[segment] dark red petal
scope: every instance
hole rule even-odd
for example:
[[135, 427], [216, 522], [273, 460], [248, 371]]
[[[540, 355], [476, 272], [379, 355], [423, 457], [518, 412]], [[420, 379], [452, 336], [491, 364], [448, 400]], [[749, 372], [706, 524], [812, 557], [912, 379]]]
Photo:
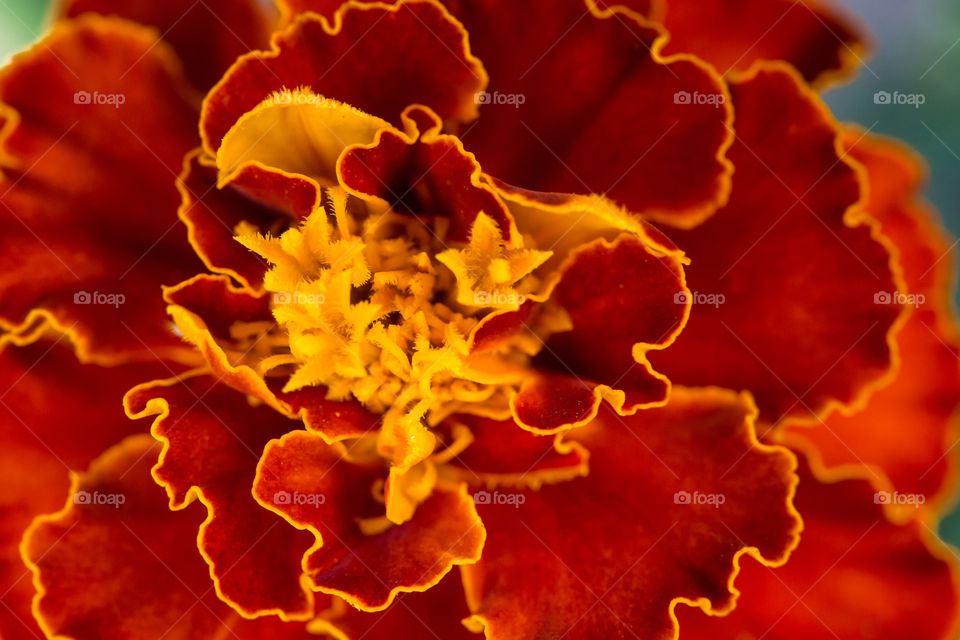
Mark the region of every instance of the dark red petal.
[[[431, 496], [418, 506], [412, 519], [376, 534], [368, 535], [361, 531], [357, 520], [384, 516], [384, 505], [373, 497], [374, 484], [386, 476], [385, 468], [379, 465], [363, 465], [343, 460], [341, 448], [327, 444], [318, 436], [305, 432], [292, 432], [268, 445], [260, 464], [253, 493], [262, 505], [277, 512], [295, 526], [312, 532], [318, 541], [303, 562], [317, 590], [342, 597], [361, 610], [374, 611], [387, 607], [399, 592], [426, 590], [439, 581], [454, 565], [475, 562], [480, 556], [486, 534], [464, 485], [453, 488], [436, 487]], [[297, 495], [307, 497], [298, 503]]]
[[[572, 375], [544, 372], [532, 375], [521, 387], [510, 403], [512, 413], [518, 425], [536, 434], [543, 435], [554, 434], [589, 423], [596, 416], [603, 399], [602, 391], [595, 385], [584, 381]], [[666, 388], [661, 399], [666, 399]]]
[[653, 4], [653, 18], [662, 23], [670, 33], [670, 40], [663, 49], [666, 54], [691, 53], [712, 64], [722, 74], [746, 70], [757, 60], [783, 60], [795, 66], [808, 81], [823, 84], [846, 77], [856, 70], [867, 56], [865, 37], [856, 26], [831, 7], [826, 6], [818, 0], [751, 0], [736, 2], [720, 0], [641, 0], [640, 4]]
[[[218, 172], [214, 161], [208, 158], [198, 149], [187, 155], [178, 183], [182, 199], [179, 210], [179, 217], [186, 226], [190, 243], [207, 268], [215, 272], [231, 276], [247, 288], [259, 288], [268, 266], [265, 261], [239, 244], [235, 239], [237, 225], [244, 221], [262, 233], [275, 232], [290, 221], [289, 217], [269, 206], [278, 202], [260, 203], [245, 196], [243, 192], [231, 185], [218, 189]], [[264, 186], [262, 190], [274, 194], [283, 194], [286, 190], [277, 188], [278, 184], [263, 185], [274, 175], [265, 170], [254, 175], [252, 167], [235, 178], [239, 181]]]
[[254, 295], [245, 290], [234, 287], [227, 277], [207, 274], [200, 274], [173, 287], [165, 288], [163, 297], [168, 303], [180, 306], [203, 318], [212, 335], [221, 343], [228, 343], [234, 340], [229, 331], [233, 323], [272, 322], [269, 296], [265, 294]]
[[876, 294], [898, 289], [887, 249], [870, 218], [862, 212], [857, 171], [842, 159], [837, 126], [821, 102], [787, 66], [767, 64], [731, 86], [737, 115], [737, 140], [729, 154], [737, 168], [730, 203], [698, 229], [671, 234], [692, 260], [686, 272], [693, 305], [688, 325], [673, 346], [663, 352], [651, 354], [651, 362], [677, 384], [747, 389], [755, 396], [763, 420], [773, 422], [789, 417], [808, 419], [838, 404], [853, 405], [889, 374], [892, 359], [889, 333], [903, 310], [900, 306], [875, 304]]
[[477, 503], [490, 536], [480, 563], [463, 568], [468, 603], [475, 615], [467, 622], [473, 629], [502, 640], [557, 637], [573, 640], [628, 637], [651, 638], [675, 637], [672, 609], [678, 601], [692, 602], [716, 612], [728, 610], [734, 602], [728, 584], [743, 553], [781, 563], [796, 541], [800, 523], [790, 501], [796, 480], [793, 456], [786, 450], [756, 443], [749, 399], [725, 391], [676, 388], [669, 405], [623, 418], [606, 409], [594, 423], [569, 433], [592, 453], [589, 476], [527, 492], [495, 494]]
[[[956, 463], [950, 451], [956, 441], [960, 406], [960, 338], [953, 306], [952, 289], [956, 260], [952, 239], [940, 227], [936, 215], [920, 198], [926, 172], [917, 158], [897, 144], [852, 130], [847, 136], [853, 158], [864, 164], [870, 184], [868, 212], [880, 222], [882, 232], [895, 243], [907, 290], [899, 293], [911, 296], [916, 305], [895, 338], [901, 362], [894, 382], [873, 394], [865, 408], [850, 415], [833, 414], [823, 422], [808, 427], [790, 426], [782, 435], [795, 445], [815, 449], [818, 459], [830, 468], [852, 464], [870, 464], [876, 485], [884, 491], [924, 496], [923, 510], [934, 514], [954, 490]], [[909, 515], [916, 513], [913, 505], [890, 506]]]
[[[171, 331], [160, 294], [160, 284], [173, 284], [202, 268], [179, 230], [175, 213], [178, 199], [174, 181], [184, 153], [196, 144], [196, 97], [188, 90], [172, 51], [151, 29], [93, 15], [58, 24], [46, 39], [0, 72], [0, 118], [5, 122], [0, 193], [0, 296], [4, 301], [0, 315], [0, 329], [22, 329], [42, 319], [70, 333], [81, 357], [110, 364], [129, 357], [189, 359], [195, 357]], [[98, 101], [119, 101], [123, 95], [123, 104], [93, 104]]]
[[397, 212], [412, 214], [428, 225], [436, 215], [450, 219], [450, 227], [446, 241], [467, 243], [476, 217], [483, 212], [498, 224], [505, 240], [510, 240], [513, 232], [513, 222], [505, 205], [488, 185], [481, 183], [481, 170], [472, 154], [466, 152], [457, 137], [438, 134], [442, 123], [433, 112], [420, 107], [412, 107], [404, 113], [405, 134], [398, 131], [382, 130], [374, 142], [366, 146], [354, 146], [343, 153], [338, 162], [338, 172], [343, 186], [360, 197], [371, 196], [383, 202]]
[[437, 585], [422, 593], [400, 594], [389, 608], [379, 613], [360, 612], [341, 599], [336, 599], [333, 607], [310, 623], [310, 631], [327, 633], [336, 640], [365, 640], [389, 640], [421, 638], [430, 638], [440, 640], [479, 640], [479, 636], [471, 633], [462, 625], [461, 620], [469, 615], [465, 602], [459, 571], [454, 570]]
[[221, 139], [240, 117], [274, 92], [284, 88], [308, 87], [318, 94], [347, 103], [368, 113], [399, 123], [401, 112], [410, 104], [423, 104], [437, 112], [443, 120], [469, 121], [476, 117], [477, 109], [472, 96], [485, 86], [487, 78], [480, 62], [470, 54], [465, 32], [438, 3], [429, 0], [422, 2], [400, 2], [392, 6], [351, 2], [344, 4], [332, 26], [315, 15], [306, 14], [297, 18], [291, 26], [273, 37], [272, 51], [249, 54], [236, 62], [205, 100], [200, 130], [210, 154], [220, 146]]
[[[573, 0], [445, 0], [454, 14], [466, 25], [472, 46], [490, 73], [490, 87], [480, 97], [483, 103], [479, 122], [460, 133], [468, 150], [476, 153], [485, 172], [522, 187], [544, 191], [605, 193], [631, 210], [687, 227], [710, 215], [726, 199], [732, 168], [722, 156], [730, 141], [729, 124], [732, 118], [725, 88], [717, 75], [700, 62], [689, 58], [666, 61], [657, 53], [662, 33], [645, 19], [622, 8], [603, 9]], [[704, 97], [704, 103], [683, 103], [683, 94]]]
[[36, 515], [55, 511], [63, 505], [68, 493], [70, 469], [83, 469], [101, 452], [130, 434], [143, 429], [124, 418], [118, 401], [131, 384], [168, 372], [162, 363], [128, 365], [106, 368], [78, 362], [65, 340], [58, 343], [42, 341], [21, 348], [8, 346], [0, 350], [0, 437], [0, 589], [4, 606], [0, 608], [0, 635], [7, 640], [40, 636], [29, 610], [34, 591], [29, 572], [22, 562], [18, 549], [23, 532]]
[[587, 475], [589, 452], [576, 442], [562, 442], [559, 438], [536, 435], [518, 427], [513, 420], [501, 421], [479, 416], [460, 414], [449, 419], [439, 429], [452, 442], [456, 436], [458, 425], [467, 428], [470, 433], [470, 443], [467, 448], [450, 459], [444, 471], [454, 471], [457, 478], [472, 484], [482, 484], [490, 488], [498, 486], [522, 486], [537, 489], [543, 484], [563, 481]]
[[313, 613], [313, 597], [302, 577], [300, 559], [311, 544], [311, 537], [284, 524], [273, 514], [259, 506], [250, 494], [258, 460], [265, 444], [298, 425], [264, 405], [251, 406], [245, 397], [208, 376], [203, 375], [148, 383], [133, 388], [123, 400], [128, 414], [134, 418], [157, 415], [151, 432], [166, 445], [153, 475], [166, 489], [173, 509], [181, 509], [199, 498], [209, 512], [198, 539], [200, 549], [208, 563], [219, 595], [245, 617], [278, 614], [285, 619], [306, 619]]
[[195, 535], [203, 513], [198, 507], [180, 512], [168, 512], [162, 489], [153, 482], [150, 471], [161, 446], [147, 435], [130, 437], [106, 452], [75, 479], [75, 492], [61, 511], [37, 519], [28, 531], [23, 550], [34, 572], [41, 595], [35, 609], [48, 636], [88, 640], [108, 638], [169, 638], [181, 640], [205, 640], [216, 637], [235, 637], [247, 640], [303, 640], [310, 637], [302, 624], [288, 624], [275, 620], [245, 621], [216, 597], [206, 566], [196, 548]]
[[728, 617], [714, 618], [686, 607], [677, 608], [681, 638], [688, 640], [712, 640], [717, 638], [760, 637], [770, 640], [895, 640], [913, 638], [929, 640], [955, 638], [958, 617], [957, 561], [929, 528], [915, 520], [902, 526], [888, 523], [869, 483], [859, 478], [823, 482], [816, 479], [803, 464], [795, 503], [806, 524], [799, 545], [785, 566], [774, 569], [746, 560], [734, 584], [742, 592], [735, 610]]
[[[602, 240], [583, 246], [572, 255], [551, 298], [569, 314], [574, 329], [552, 336], [540, 357], [541, 362], [561, 374], [582, 378], [593, 386], [620, 412], [631, 413], [639, 408], [664, 404], [669, 390], [669, 381], [651, 367], [646, 357], [649, 351], [668, 348], [683, 328], [689, 308], [686, 296], [681, 258], [641, 242], [639, 238], [624, 233], [612, 243]], [[543, 385], [544, 409], [549, 409], [548, 395], [559, 401], [564, 394], [558, 389], [554, 393]], [[584, 393], [579, 391], [567, 399], [565, 405]], [[574, 392], [573, 382], [568, 381], [564, 387]]]
[[183, 63], [188, 76], [196, 87], [205, 90], [215, 84], [236, 58], [249, 51], [267, 46], [274, 18], [267, 10], [269, 3], [252, 0], [161, 0], [62, 0], [59, 15], [70, 18], [89, 12], [116, 16], [156, 28], [162, 36], [176, 51]]
[[379, 428], [382, 416], [370, 412], [355, 400], [338, 401], [328, 400], [326, 388], [317, 386], [307, 387], [296, 391], [284, 393], [281, 391], [285, 380], [269, 380], [269, 386], [277, 398], [289, 406], [291, 412], [299, 416], [308, 430], [318, 435], [329, 444], [348, 439], [361, 437]]

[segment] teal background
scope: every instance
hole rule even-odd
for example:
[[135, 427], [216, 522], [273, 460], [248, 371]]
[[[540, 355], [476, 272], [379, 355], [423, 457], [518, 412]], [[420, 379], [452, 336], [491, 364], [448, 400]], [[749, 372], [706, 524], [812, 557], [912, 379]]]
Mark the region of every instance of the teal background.
[[[889, 134], [905, 140], [921, 152], [930, 164], [932, 179], [927, 195], [938, 207], [948, 228], [960, 238], [960, 84], [960, 4], [955, 0], [845, 0], [844, 7], [874, 33], [873, 52], [855, 80], [828, 93], [826, 98], [839, 120], [857, 122], [877, 133]], [[10, 55], [29, 46], [43, 32], [49, 3], [44, 0], [0, 0], [0, 60], [6, 62]], [[924, 94], [926, 102], [920, 107], [874, 104], [874, 92], [881, 91]], [[960, 547], [960, 509], [956, 509], [942, 523], [942, 534], [947, 540]]]

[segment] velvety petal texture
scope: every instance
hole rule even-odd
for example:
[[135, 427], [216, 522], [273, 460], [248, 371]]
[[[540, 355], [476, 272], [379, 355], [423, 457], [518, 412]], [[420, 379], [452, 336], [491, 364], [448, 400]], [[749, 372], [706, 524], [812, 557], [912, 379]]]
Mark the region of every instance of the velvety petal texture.
[[197, 271], [199, 265], [176, 222], [177, 193], [173, 183], [184, 153], [196, 144], [197, 97], [187, 86], [171, 49], [150, 29], [124, 21], [91, 15], [57, 24], [43, 42], [19, 56], [0, 73], [0, 117], [3, 121], [0, 227], [0, 328], [17, 331], [41, 321], [68, 332], [82, 358], [110, 364], [126, 358], [194, 358], [172, 332], [158, 293], [162, 284], [172, 284]]
[[862, 478], [819, 480], [802, 464], [796, 499], [797, 507], [803, 517], [805, 528], [799, 545], [786, 565], [772, 569], [747, 559], [734, 584], [742, 592], [735, 610], [725, 618], [709, 617], [698, 611], [684, 607], [678, 609], [680, 637], [692, 640], [745, 637], [760, 637], [776, 640], [798, 639], [891, 640], [903, 638], [946, 639], [955, 637], [958, 617], [956, 574], [957, 560], [943, 543], [936, 540], [933, 531], [916, 520], [904, 525], [891, 524], [884, 515], [883, 506], [876, 503], [874, 489]]
[[796, 540], [801, 525], [792, 505], [795, 460], [787, 450], [758, 444], [753, 431], [753, 409], [748, 399], [726, 391], [675, 389], [669, 405], [622, 418], [607, 409], [591, 424], [570, 434], [591, 452], [588, 477], [539, 489], [496, 494], [478, 508], [489, 535], [481, 562], [463, 569], [468, 603], [474, 615], [467, 626], [503, 640], [564, 637], [572, 640], [615, 637], [675, 638], [673, 609], [681, 600], [714, 611], [728, 611], [735, 600], [728, 583], [744, 553], [775, 563], [783, 562]]
[[313, 612], [313, 596], [301, 577], [300, 559], [312, 542], [309, 535], [288, 526], [256, 502], [251, 494], [257, 463], [267, 441], [297, 427], [297, 423], [265, 406], [251, 407], [245, 397], [205, 374], [147, 383], [132, 389], [123, 401], [131, 418], [157, 416], [150, 431], [166, 445], [152, 474], [166, 488], [172, 510], [182, 509], [199, 498], [208, 511], [197, 540], [201, 553], [209, 565], [218, 595], [246, 618], [275, 613], [285, 619], [307, 619]]
[[759, 65], [732, 85], [737, 138], [729, 154], [737, 168], [730, 203], [699, 228], [670, 234], [692, 260], [685, 272], [693, 306], [688, 325], [670, 349], [650, 355], [654, 367], [676, 383], [746, 389], [755, 396], [762, 420], [774, 423], [789, 417], [808, 421], [838, 405], [852, 406], [862, 401], [870, 389], [887, 381], [893, 362], [890, 331], [901, 322], [902, 304], [875, 304], [876, 294], [898, 290], [900, 280], [891, 264], [887, 241], [881, 237], [873, 220], [864, 212], [857, 170], [843, 159], [837, 126], [817, 96], [808, 90], [793, 70], [782, 64]]
[[709, 216], [727, 198], [732, 167], [723, 156], [732, 136], [728, 129], [732, 115], [727, 92], [717, 76], [698, 60], [688, 57], [665, 58], [659, 54], [665, 37], [657, 27], [639, 15], [623, 8], [598, 7], [594, 2], [539, 0], [518, 3], [511, 0], [447, 0], [446, 4], [469, 32], [471, 45], [490, 73], [490, 86], [476, 98], [482, 115], [476, 124], [463, 127], [460, 134], [467, 149], [476, 153], [486, 173], [521, 187], [546, 191], [606, 194], [634, 211], [681, 226], [690, 226]]
[[[927, 175], [922, 164], [909, 150], [891, 141], [850, 130], [845, 139], [851, 156], [864, 165], [869, 184], [868, 212], [879, 221], [881, 232], [896, 244], [906, 290], [879, 293], [877, 304], [888, 304], [900, 297], [910, 308], [910, 314], [895, 338], [900, 362], [894, 382], [874, 393], [864, 408], [849, 415], [837, 414], [810, 426], [790, 426], [781, 436], [804, 449], [812, 447], [820, 462], [830, 468], [869, 464], [876, 485], [891, 496], [887, 507], [909, 518], [918, 508], [933, 517], [953, 491], [956, 463], [951, 451], [957, 439], [960, 404], [960, 342], [952, 293], [956, 266], [955, 243], [941, 228], [936, 214], [918, 195]], [[898, 505], [897, 494], [914, 498]]]
[[218, 148], [224, 135], [240, 117], [274, 92], [284, 88], [306, 87], [320, 95], [341, 101], [398, 124], [401, 113], [409, 104], [418, 103], [430, 107], [444, 119], [468, 121], [476, 117], [477, 107], [472, 96], [486, 86], [487, 77], [482, 65], [470, 52], [464, 30], [438, 3], [431, 0], [408, 0], [392, 5], [346, 2], [331, 23], [309, 13], [301, 15], [289, 27], [273, 36], [271, 51], [248, 54], [237, 61], [206, 99], [201, 124], [205, 147], [211, 152]]

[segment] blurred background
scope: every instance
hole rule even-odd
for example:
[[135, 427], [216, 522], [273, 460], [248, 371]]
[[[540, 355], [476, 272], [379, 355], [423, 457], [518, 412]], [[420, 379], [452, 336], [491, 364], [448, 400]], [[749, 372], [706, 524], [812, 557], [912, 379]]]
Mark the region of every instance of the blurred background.
[[[946, 225], [954, 235], [960, 237], [960, 80], [960, 3], [955, 0], [923, 0], [917, 3], [898, 0], [834, 0], [834, 4], [843, 8], [873, 33], [873, 50], [856, 78], [847, 85], [831, 90], [825, 97], [839, 120], [857, 122], [873, 132], [896, 136], [920, 151], [930, 164], [931, 178], [927, 196], [939, 209]], [[29, 46], [45, 30], [49, 0], [0, 0], [0, 62], [5, 64], [10, 55]], [[873, 97], [881, 91], [923, 95], [923, 105], [878, 104]], [[955, 545], [960, 546], [960, 511], [959, 507], [942, 522], [942, 535]]]

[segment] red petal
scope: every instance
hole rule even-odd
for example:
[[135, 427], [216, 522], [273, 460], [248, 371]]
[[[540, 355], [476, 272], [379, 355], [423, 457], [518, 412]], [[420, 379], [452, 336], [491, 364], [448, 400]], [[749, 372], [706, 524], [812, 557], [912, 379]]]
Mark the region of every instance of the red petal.
[[69, 490], [69, 470], [86, 467], [101, 451], [141, 428], [124, 418], [118, 402], [124, 392], [134, 381], [148, 379], [167, 371], [163, 364], [122, 365], [108, 368], [80, 364], [67, 345], [42, 341], [23, 348], [9, 346], [0, 350], [0, 387], [4, 390], [0, 399], [0, 589], [4, 606], [0, 608], [0, 636], [9, 640], [40, 636], [30, 612], [30, 602], [34, 592], [28, 571], [21, 561], [18, 547], [23, 532], [36, 515], [54, 511], [62, 506]]
[[[552, 412], [558, 416], [569, 415], [574, 403], [583, 406], [590, 391], [602, 395], [619, 411], [630, 414], [640, 408], [664, 404], [669, 390], [669, 381], [650, 366], [646, 356], [649, 351], [665, 348], [672, 343], [683, 327], [689, 307], [685, 300], [683, 268], [679, 257], [643, 243], [636, 237], [624, 234], [612, 243], [602, 240], [580, 247], [569, 260], [551, 299], [565, 309], [573, 323], [573, 330], [554, 335], [547, 343], [540, 360], [556, 372], [578, 377], [551, 391], [550, 385], [534, 385], [538, 413]], [[525, 388], [516, 399], [518, 405], [527, 392]], [[532, 424], [524, 414], [518, 413], [525, 423]], [[564, 405], [553, 408], [552, 402]]]
[[481, 170], [472, 154], [467, 153], [457, 137], [439, 134], [441, 123], [434, 113], [421, 107], [410, 107], [403, 116], [406, 134], [384, 129], [371, 145], [351, 147], [338, 160], [338, 171], [342, 185], [360, 197], [371, 196], [381, 200], [395, 211], [412, 214], [429, 225], [435, 215], [450, 218], [450, 229], [445, 240], [451, 242], [467, 242], [476, 217], [482, 212], [492, 218], [498, 225], [506, 240], [510, 240], [513, 230], [513, 222], [506, 207], [489, 186], [481, 183]]
[[543, 487], [539, 490], [491, 497], [480, 510], [490, 535], [480, 563], [463, 569], [468, 603], [475, 614], [468, 625], [501, 640], [562, 636], [570, 640], [622, 637], [675, 637], [671, 608], [679, 601], [692, 602], [715, 611], [727, 610], [734, 602], [727, 583], [744, 553], [781, 563], [796, 540], [800, 524], [792, 505], [794, 457], [784, 449], [759, 446], [753, 433], [750, 400], [717, 390], [700, 391], [677, 388], [669, 405], [622, 418], [607, 410], [592, 425], [570, 432], [591, 451], [591, 473], [585, 478]]
[[746, 70], [757, 60], [783, 60], [795, 66], [808, 81], [824, 84], [851, 75], [867, 55], [864, 35], [849, 21], [817, 0], [751, 0], [736, 2], [721, 0], [654, 0], [653, 16], [670, 32], [670, 38], [663, 51], [668, 54], [691, 53], [710, 63], [725, 75], [734, 70]]
[[248, 640], [289, 640], [309, 638], [303, 626], [271, 620], [248, 622], [216, 598], [208, 573], [194, 542], [202, 511], [168, 512], [162, 490], [151, 480], [150, 467], [156, 460], [160, 445], [147, 435], [128, 438], [101, 456], [75, 480], [75, 495], [60, 512], [38, 518], [31, 527], [24, 544], [24, 554], [32, 566], [41, 593], [35, 609], [47, 634], [83, 640], [159, 637], [198, 640], [230, 635]]
[[561, 442], [559, 438], [539, 436], [520, 428], [511, 420], [500, 421], [484, 417], [462, 414], [450, 418], [441, 428], [452, 431], [449, 440], [456, 431], [456, 424], [470, 429], [470, 445], [450, 460], [445, 471], [456, 469], [456, 477], [471, 484], [483, 484], [490, 488], [503, 485], [538, 488], [544, 483], [552, 483], [587, 475], [589, 452], [576, 442]]
[[[0, 212], [0, 296], [5, 301], [0, 315], [0, 328], [21, 330], [42, 320], [69, 332], [83, 358], [109, 363], [133, 356], [149, 359], [164, 357], [190, 359], [195, 357], [170, 330], [160, 293], [161, 283], [173, 284], [201, 268], [177, 227], [174, 179], [184, 153], [196, 144], [196, 97], [186, 87], [173, 53], [152, 30], [93, 15], [57, 25], [47, 38], [0, 73], [0, 97], [6, 105], [1, 117], [6, 123], [2, 155], [5, 181]], [[82, 103], [87, 100], [117, 100], [123, 95], [123, 105]]]
[[[248, 288], [259, 288], [268, 265], [260, 257], [241, 246], [235, 239], [237, 225], [242, 222], [250, 223], [261, 232], [275, 232], [290, 219], [269, 206], [280, 204], [275, 200], [259, 204], [231, 185], [222, 189], [218, 188], [218, 173], [214, 160], [208, 160], [199, 148], [187, 156], [178, 184], [182, 198], [178, 215], [188, 229], [188, 237], [197, 254], [211, 271], [231, 276]], [[235, 178], [238, 183], [254, 183], [262, 186], [257, 195], [264, 191], [282, 197], [287, 191], [271, 179], [276, 175], [266, 171], [257, 171], [251, 168]], [[296, 194], [290, 199], [297, 203], [301, 202], [303, 189], [296, 189]], [[312, 192], [314, 188], [305, 180], [301, 180], [302, 186]]]
[[[485, 533], [473, 503], [463, 488], [436, 488], [431, 496], [418, 507], [412, 519], [372, 536], [360, 531], [357, 520], [384, 516], [384, 505], [374, 498], [372, 490], [376, 480], [386, 478], [386, 469], [378, 465], [362, 465], [342, 460], [342, 449], [325, 443], [317, 436], [304, 432], [292, 432], [268, 445], [260, 464], [254, 494], [262, 505], [279, 513], [296, 527], [310, 530], [318, 541], [303, 563], [318, 590], [342, 597], [361, 610], [378, 610], [387, 607], [399, 592], [426, 590], [439, 581], [454, 565], [475, 562], [483, 546]], [[296, 495], [318, 498], [312, 502], [297, 502]]]
[[215, 84], [237, 57], [251, 50], [266, 47], [272, 27], [273, 17], [264, 11], [269, 4], [252, 0], [205, 0], [201, 2], [190, 0], [64, 0], [60, 15], [72, 18], [87, 12], [116, 16], [156, 28], [165, 40], [174, 48], [185, 65], [186, 74], [198, 88], [205, 90]]
[[298, 425], [264, 405], [251, 407], [244, 396], [204, 375], [149, 383], [133, 388], [123, 400], [128, 413], [133, 418], [157, 415], [151, 432], [166, 445], [153, 475], [167, 490], [172, 509], [181, 509], [199, 498], [209, 512], [198, 539], [200, 549], [208, 563], [219, 595], [245, 617], [278, 614], [285, 619], [305, 619], [312, 614], [313, 598], [302, 577], [300, 559], [311, 544], [310, 536], [285, 525], [255, 502], [250, 493], [259, 457], [266, 443]]
[[241, 115], [281, 88], [309, 87], [317, 93], [349, 104], [371, 114], [381, 116], [395, 123], [406, 106], [415, 103], [429, 106], [445, 120], [469, 121], [477, 115], [473, 97], [486, 84], [486, 74], [478, 60], [470, 54], [464, 31], [438, 3], [428, 2], [400, 2], [392, 6], [347, 2], [332, 25], [310, 13], [299, 17], [290, 27], [274, 36], [272, 51], [251, 54], [240, 59], [207, 97], [200, 124], [205, 146], [211, 153], [220, 146], [220, 141]]
[[768, 65], [732, 85], [737, 121], [737, 140], [730, 154], [737, 168], [730, 203], [700, 228], [672, 235], [693, 261], [686, 271], [694, 305], [687, 327], [670, 350], [650, 355], [654, 365], [677, 384], [747, 389], [755, 396], [763, 420], [771, 422], [794, 416], [808, 419], [840, 403], [851, 406], [888, 375], [892, 363], [888, 334], [900, 316], [901, 306], [875, 304], [875, 294], [898, 289], [887, 249], [873, 223], [859, 208], [860, 188], [856, 171], [841, 158], [836, 126], [825, 107], [794, 72], [782, 65]]
[[285, 20], [289, 21], [296, 17], [298, 14], [310, 11], [325, 17], [330, 21], [334, 21], [334, 16], [338, 9], [347, 2], [345, 0], [275, 0], [278, 5]]
[[[864, 164], [870, 182], [868, 212], [880, 222], [882, 232], [896, 244], [908, 291], [902, 293], [914, 296], [917, 304], [895, 338], [901, 363], [894, 382], [872, 395], [864, 409], [849, 416], [835, 414], [812, 427], [792, 426], [782, 435], [807, 450], [812, 444], [821, 462], [830, 468], [852, 464], [870, 464], [879, 489], [924, 496], [924, 509], [935, 512], [952, 489], [956, 464], [949, 452], [956, 438], [958, 411], [960, 407], [960, 345], [953, 308], [952, 284], [956, 258], [952, 248], [953, 241], [940, 229], [936, 216], [919, 198], [926, 174], [919, 160], [899, 145], [853, 131], [847, 135], [852, 157]], [[912, 516], [914, 508], [907, 504], [903, 511]], [[905, 437], [904, 425], [909, 425], [909, 437]]]
[[713, 618], [685, 607], [677, 609], [681, 638], [692, 640], [741, 637], [762, 637], [769, 640], [865, 640], [915, 638], [934, 639], [955, 637], [958, 608], [957, 586], [952, 579], [957, 563], [931, 530], [916, 521], [896, 526], [887, 521], [869, 483], [857, 478], [823, 483], [814, 478], [803, 464], [796, 500], [805, 525], [801, 541], [787, 565], [774, 569], [746, 561], [735, 585], [742, 593], [735, 611], [727, 617]]
[[203, 318], [212, 335], [220, 342], [229, 342], [233, 340], [229, 330], [234, 323], [272, 321], [268, 295], [254, 295], [245, 290], [234, 287], [228, 279], [222, 276], [200, 274], [173, 287], [165, 288], [163, 297], [168, 303], [180, 306]]
[[[660, 31], [638, 15], [623, 9], [600, 9], [574, 0], [527, 0], [445, 0], [469, 31], [471, 44], [491, 75], [479, 122], [461, 132], [466, 148], [476, 153], [485, 172], [522, 187], [544, 191], [605, 193], [630, 209], [686, 227], [708, 216], [726, 199], [732, 167], [722, 158], [731, 138], [727, 126], [732, 118], [725, 90], [717, 75], [692, 58], [665, 61], [657, 52]], [[679, 103], [678, 92], [704, 96], [711, 104]]]
[[381, 613], [359, 612], [341, 599], [335, 599], [335, 603], [331, 610], [320, 614], [320, 619], [311, 622], [310, 629], [315, 632], [325, 631], [334, 638], [354, 640], [390, 640], [420, 638], [432, 638], [440, 640], [478, 640], [479, 636], [471, 633], [461, 624], [461, 620], [469, 615], [465, 602], [459, 571], [453, 571], [437, 585], [422, 593], [400, 594], [389, 608]]

